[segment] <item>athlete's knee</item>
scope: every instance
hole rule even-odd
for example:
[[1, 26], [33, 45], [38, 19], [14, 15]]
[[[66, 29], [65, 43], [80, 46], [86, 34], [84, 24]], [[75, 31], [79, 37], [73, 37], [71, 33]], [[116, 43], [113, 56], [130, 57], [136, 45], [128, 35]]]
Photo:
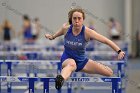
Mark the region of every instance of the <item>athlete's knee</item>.
[[62, 66], [64, 67], [62, 68], [67, 67], [73, 71], [77, 68], [75, 60], [71, 59], [67, 59], [63, 64]]
[[69, 66], [73, 68], [76, 68], [76, 63], [73, 61], [70, 62], [66, 65]]

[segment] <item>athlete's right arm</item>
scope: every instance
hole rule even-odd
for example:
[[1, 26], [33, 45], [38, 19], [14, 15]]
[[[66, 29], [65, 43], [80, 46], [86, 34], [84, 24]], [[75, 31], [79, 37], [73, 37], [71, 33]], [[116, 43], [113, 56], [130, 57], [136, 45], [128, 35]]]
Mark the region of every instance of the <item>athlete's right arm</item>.
[[65, 34], [69, 27], [69, 26], [63, 24], [63, 25], [56, 33], [52, 35], [48, 34], [44, 34], [46, 35], [44, 36], [50, 40], [56, 39], [55, 38]]

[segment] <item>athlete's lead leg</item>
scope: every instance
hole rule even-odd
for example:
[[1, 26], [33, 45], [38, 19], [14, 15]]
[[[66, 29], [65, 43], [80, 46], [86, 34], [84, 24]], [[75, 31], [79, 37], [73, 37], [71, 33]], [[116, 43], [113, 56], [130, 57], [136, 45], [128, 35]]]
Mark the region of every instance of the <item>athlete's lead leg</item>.
[[69, 58], [67, 59], [63, 62], [62, 67], [63, 68], [61, 72], [61, 75], [57, 75], [55, 83], [56, 90], [57, 88], [58, 90], [61, 89], [62, 86], [64, 82], [64, 80], [67, 80], [70, 76], [72, 72], [76, 70], [76, 64], [74, 60]]

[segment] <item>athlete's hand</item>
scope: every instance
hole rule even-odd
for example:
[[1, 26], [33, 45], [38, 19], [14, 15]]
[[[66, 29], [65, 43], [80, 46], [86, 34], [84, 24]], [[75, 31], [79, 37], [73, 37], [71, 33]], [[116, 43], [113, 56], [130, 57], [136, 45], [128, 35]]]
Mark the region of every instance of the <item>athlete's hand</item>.
[[47, 34], [45, 34], [45, 37], [50, 40], [53, 40], [54, 39], [53, 35]]
[[121, 51], [118, 55], [118, 59], [123, 59], [125, 55], [125, 52]]

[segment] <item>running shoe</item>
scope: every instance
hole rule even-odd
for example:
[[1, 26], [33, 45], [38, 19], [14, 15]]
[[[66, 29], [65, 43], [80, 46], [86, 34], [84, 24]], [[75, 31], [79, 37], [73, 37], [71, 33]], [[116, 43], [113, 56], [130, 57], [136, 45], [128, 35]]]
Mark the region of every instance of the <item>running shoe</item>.
[[62, 75], [57, 75], [55, 82], [55, 88], [58, 90], [60, 90], [64, 82], [64, 77], [63, 79]]

